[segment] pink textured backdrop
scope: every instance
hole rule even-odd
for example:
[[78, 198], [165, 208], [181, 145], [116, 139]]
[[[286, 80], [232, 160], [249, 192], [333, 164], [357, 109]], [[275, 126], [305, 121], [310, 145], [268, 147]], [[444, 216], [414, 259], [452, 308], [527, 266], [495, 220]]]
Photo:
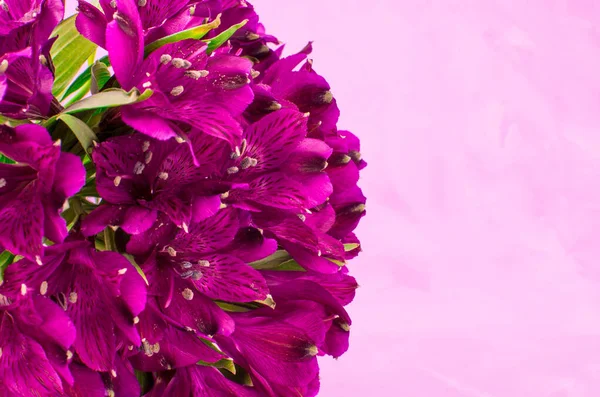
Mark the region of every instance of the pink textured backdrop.
[[342, 111], [340, 125], [357, 133], [363, 139], [363, 154], [369, 163], [360, 183], [368, 196], [368, 214], [358, 231], [365, 251], [350, 267], [362, 286], [349, 309], [354, 318], [350, 351], [338, 360], [322, 360], [322, 396], [483, 397], [596, 397], [600, 395], [600, 83], [600, 6], [596, 0], [535, 0], [531, 1], [453, 0], [309, 0], [297, 1], [253, 0], [268, 30], [290, 45], [287, 53], [301, 48], [307, 40], [315, 40], [315, 69], [328, 78]]
[[600, 103], [600, 5], [596, 0], [490, 1], [317, 0], [291, 1], [253, 0], [269, 30], [298, 50], [308, 38], [315, 40], [315, 68], [329, 79], [342, 111], [340, 126], [353, 130], [363, 139], [363, 154], [369, 163], [361, 183], [368, 196], [367, 215], [359, 230], [365, 252], [350, 267], [362, 286], [350, 310], [354, 320], [350, 351], [337, 361], [323, 361], [322, 396], [483, 397], [596, 397], [600, 395]]

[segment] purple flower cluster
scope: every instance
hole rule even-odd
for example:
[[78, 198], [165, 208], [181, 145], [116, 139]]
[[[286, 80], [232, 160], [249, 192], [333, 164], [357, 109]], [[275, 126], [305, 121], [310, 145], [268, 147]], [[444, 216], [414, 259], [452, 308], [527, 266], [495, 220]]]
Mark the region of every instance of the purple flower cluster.
[[[365, 198], [357, 185], [360, 170], [367, 165], [361, 158], [359, 140], [350, 132], [337, 129], [339, 111], [327, 81], [313, 69], [310, 44], [299, 53], [283, 58], [277, 38], [266, 34], [252, 6], [243, 0], [100, 0], [100, 8], [80, 0], [76, 25], [81, 34], [107, 51], [114, 74], [112, 85], [127, 90], [153, 90], [149, 99], [103, 111], [90, 156], [61, 143], [59, 129], [39, 123], [62, 109], [52, 95], [53, 68], [49, 53], [51, 32], [64, 15], [61, 0], [0, 0], [0, 115], [24, 122], [0, 125], [0, 191], [0, 249], [17, 256], [5, 269], [0, 290], [0, 396], [180, 396], [315, 396], [319, 389], [318, 355], [340, 356], [347, 350], [351, 320], [344, 307], [353, 300], [357, 282], [348, 273], [346, 261], [358, 255], [361, 245], [353, 232], [365, 212]], [[169, 43], [145, 55], [146, 45], [218, 18], [221, 24], [201, 40], [190, 39]], [[207, 50], [208, 43], [235, 24], [248, 20], [219, 48]]]

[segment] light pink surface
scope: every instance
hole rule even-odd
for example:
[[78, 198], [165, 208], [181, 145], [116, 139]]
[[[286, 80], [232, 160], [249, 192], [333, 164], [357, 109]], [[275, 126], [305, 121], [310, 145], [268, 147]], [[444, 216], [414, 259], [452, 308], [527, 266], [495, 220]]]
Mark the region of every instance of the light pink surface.
[[354, 131], [363, 139], [363, 155], [369, 162], [361, 183], [369, 199], [368, 214], [358, 231], [365, 251], [350, 267], [362, 286], [349, 309], [354, 319], [350, 351], [338, 360], [322, 360], [322, 397], [596, 397], [600, 394], [600, 4], [594, 0], [536, 0], [532, 1], [482, 0], [344, 0], [253, 0], [268, 30], [289, 44], [288, 53], [301, 48], [308, 39], [315, 40], [315, 68], [329, 80], [342, 111], [340, 126]]
[[290, 51], [300, 48], [308, 38], [315, 40], [315, 68], [329, 79], [342, 111], [341, 126], [352, 130], [363, 139], [363, 154], [369, 163], [361, 183], [368, 197], [368, 214], [359, 230], [365, 252], [350, 267], [362, 286], [350, 310], [354, 320], [350, 351], [337, 361], [322, 363], [322, 396], [484, 397], [575, 397], [600, 396], [600, 136], [600, 4], [596, 1], [488, 1], [313, 0], [293, 1], [257, 0], [253, 1], [269, 31], [290, 44]]

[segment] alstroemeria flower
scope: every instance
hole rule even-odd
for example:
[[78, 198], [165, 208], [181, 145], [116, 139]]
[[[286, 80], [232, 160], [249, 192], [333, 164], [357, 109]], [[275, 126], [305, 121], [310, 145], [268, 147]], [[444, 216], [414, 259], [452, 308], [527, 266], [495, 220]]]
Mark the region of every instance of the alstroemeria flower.
[[[189, 40], [161, 47], [144, 60], [144, 25], [142, 16], [156, 18], [157, 7], [152, 8], [154, 14], [145, 12], [151, 3], [144, 1], [144, 5], [138, 8], [133, 0], [120, 0], [115, 2], [116, 9], [111, 9], [114, 14], [113, 20], [106, 25], [105, 45], [118, 81], [127, 90], [136, 87], [141, 91], [149, 87], [155, 92], [149, 100], [122, 108], [123, 121], [140, 132], [161, 140], [177, 137], [181, 139], [197, 133], [203, 133], [224, 139], [233, 144], [239, 143], [240, 127], [234, 117], [241, 113], [252, 100], [252, 91], [248, 85], [252, 63], [246, 59], [224, 54], [208, 57], [205, 44], [197, 40]], [[95, 24], [88, 26], [89, 21], [96, 21], [102, 13], [89, 4], [81, 3], [78, 24], [84, 35], [102, 45], [101, 39], [94, 39], [104, 28]], [[171, 3], [174, 8], [177, 3]]]
[[48, 42], [40, 52], [29, 47], [17, 52], [0, 55], [0, 113], [15, 119], [36, 118], [41, 118], [49, 114], [53, 97], [52, 88], [54, 77], [47, 65], [48, 53], [52, 42]]
[[[200, 293], [210, 298], [233, 302], [248, 302], [262, 300], [267, 297], [268, 291], [266, 284], [260, 273], [233, 255], [227, 250], [238, 234], [240, 228], [239, 211], [232, 208], [226, 208], [220, 210], [217, 214], [200, 222], [190, 224], [187, 230], [178, 230], [175, 235], [164, 233], [157, 242], [156, 265], [164, 272], [162, 278], [168, 282], [163, 289], [163, 293], [168, 303], [173, 295], [178, 278], [190, 281], [192, 296], [196, 293]], [[128, 249], [139, 252], [139, 241], [148, 237], [141, 235], [128, 245]]]
[[0, 231], [0, 246], [14, 253], [39, 262], [42, 254], [42, 240], [44, 236], [55, 242], [62, 242], [67, 234], [65, 221], [60, 215], [65, 200], [79, 191], [85, 180], [85, 171], [78, 156], [61, 152], [60, 147], [53, 143], [45, 128], [32, 124], [25, 124], [14, 128], [0, 124], [0, 152], [16, 162], [16, 164], [0, 164], [0, 223], [3, 227]]
[[169, 374], [162, 375], [158, 375], [152, 390], [146, 397], [162, 397], [166, 396], [189, 397], [210, 397], [214, 396], [225, 397], [259, 397], [260, 395], [253, 387], [243, 386], [228, 379], [216, 368], [198, 365], [191, 365], [176, 370], [174, 375], [169, 378]]
[[70, 319], [60, 307], [48, 299], [37, 295], [29, 289], [33, 286], [21, 284], [15, 293], [6, 295], [4, 288], [0, 293], [0, 396], [24, 396], [33, 395], [43, 397], [63, 395], [63, 382], [73, 384], [73, 378], [68, 368], [68, 364], [73, 354], [70, 348], [75, 338], [75, 328]]
[[34, 47], [34, 52], [41, 48], [59, 22], [63, 18], [64, 12], [64, 6], [62, 0], [0, 0], [0, 55], [10, 52], [15, 52], [30, 46]]
[[145, 371], [161, 371], [185, 367], [201, 361], [208, 362], [216, 362], [224, 357], [208, 346], [214, 334], [230, 335], [233, 330], [233, 320], [212, 301], [198, 292], [191, 280], [179, 277], [170, 266], [159, 266], [154, 255], [142, 266], [150, 282], [149, 301], [145, 311], [141, 314], [138, 326], [143, 343], [138, 349], [138, 353], [130, 358], [135, 368]]
[[270, 308], [258, 309], [261, 315], [256, 315], [255, 311], [246, 313], [231, 313], [236, 325], [235, 332], [229, 337], [215, 336], [220, 347], [249, 372], [256, 387], [262, 389], [264, 395], [284, 396], [298, 394], [304, 396], [313, 396], [317, 393], [309, 393], [312, 384], [318, 377], [318, 368], [316, 356], [320, 351], [306, 330], [285, 322]]
[[[151, 54], [136, 70], [135, 74], [128, 84], [142, 91], [146, 88], [150, 88], [155, 92], [148, 100], [122, 108], [123, 121], [144, 134], [163, 140], [175, 137], [181, 138], [200, 133], [208, 134], [235, 144], [239, 144], [241, 129], [235, 117], [242, 113], [254, 96], [249, 85], [251, 62], [246, 59], [218, 53], [210, 58], [206, 53], [206, 44], [196, 40], [188, 40], [179, 43], [162, 47]], [[129, 66], [130, 59], [123, 59]], [[128, 78], [130, 71], [123, 72]], [[120, 81], [126, 87], [123, 77]]]
[[137, 234], [149, 229], [155, 222], [159, 213], [165, 213], [177, 226], [185, 228], [194, 220], [199, 221], [215, 213], [221, 205], [219, 194], [227, 190], [230, 185], [206, 179], [215, 173], [220, 159], [227, 151], [227, 146], [224, 141], [209, 136], [199, 135], [193, 137], [190, 142], [200, 162], [200, 167], [195, 165], [194, 158], [187, 145], [178, 144], [174, 140], [166, 141], [159, 141], [140, 134], [116, 137], [96, 146], [92, 155], [97, 167], [96, 181], [98, 190], [104, 203], [84, 219], [82, 230], [85, 235], [95, 235], [108, 225], [119, 226], [128, 233]]
[[301, 212], [325, 201], [331, 192], [331, 185], [327, 176], [323, 171], [327, 165], [326, 160], [331, 153], [331, 149], [321, 141], [306, 137], [306, 117], [301, 113], [292, 109], [282, 109], [269, 114], [246, 128], [241, 147], [237, 147], [224, 167], [224, 177], [231, 181], [248, 184], [248, 188], [231, 190], [223, 199], [224, 203], [252, 211], [260, 211], [265, 208], [276, 208]]
[[49, 296], [59, 303], [75, 324], [77, 335], [73, 346], [78, 358], [88, 367], [96, 371], [108, 372], [115, 371], [115, 353], [122, 344], [141, 344], [140, 337], [134, 325], [138, 321], [136, 317], [143, 311], [146, 301], [146, 291], [144, 282], [130, 262], [120, 254], [109, 251], [96, 251], [88, 241], [74, 241], [45, 248], [41, 266], [27, 259], [20, 260], [8, 267], [5, 273], [5, 287], [15, 289], [22, 284], [35, 288], [40, 294]]

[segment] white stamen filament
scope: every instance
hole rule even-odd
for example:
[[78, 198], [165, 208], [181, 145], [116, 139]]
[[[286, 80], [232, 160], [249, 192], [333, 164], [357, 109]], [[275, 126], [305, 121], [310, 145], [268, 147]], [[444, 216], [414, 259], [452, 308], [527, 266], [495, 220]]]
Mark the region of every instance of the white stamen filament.
[[71, 360], [73, 357], [73, 352], [72, 352], [69, 350], [66, 351], [66, 356], [67, 360]]
[[123, 269], [118, 270], [118, 274], [120, 275], [124, 275], [127, 271], [129, 269], [125, 268], [121, 268]]
[[115, 187], [118, 187], [119, 186], [122, 179], [121, 176], [116, 176], [113, 181]]
[[27, 293], [27, 286], [25, 284], [21, 284], [20, 292], [24, 297]]
[[36, 263], [40, 266], [44, 265], [43, 264], [40, 256], [39, 255], [35, 257]]
[[0, 63], [0, 74], [5, 73], [8, 68], [8, 59], [7, 61], [6, 59], [1, 62]]
[[144, 88], [148, 88], [152, 86], [152, 83], [149, 81], [148, 81], [142, 84], [143, 89]]

